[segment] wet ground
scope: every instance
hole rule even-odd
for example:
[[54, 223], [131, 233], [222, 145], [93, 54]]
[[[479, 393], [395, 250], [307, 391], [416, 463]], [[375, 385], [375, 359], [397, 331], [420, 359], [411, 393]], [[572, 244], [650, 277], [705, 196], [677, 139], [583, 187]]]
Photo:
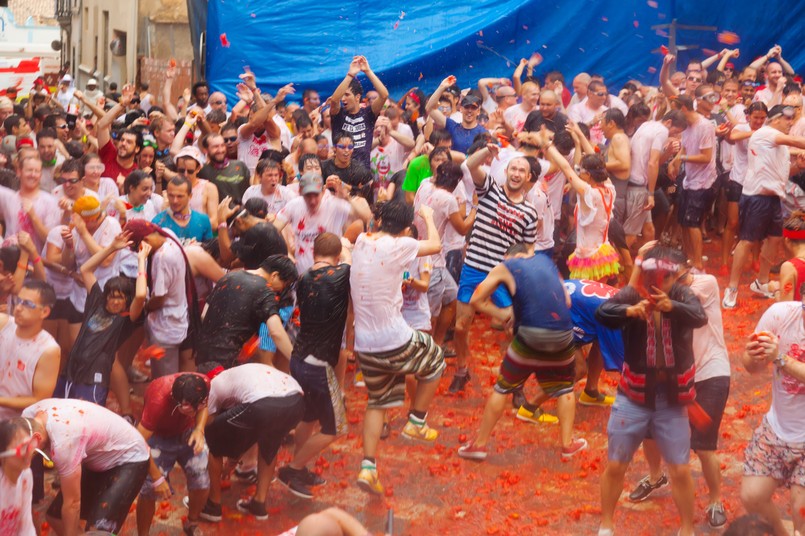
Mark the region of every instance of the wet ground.
[[[459, 535], [596, 534], [600, 516], [599, 479], [606, 462], [606, 425], [609, 409], [577, 406], [576, 432], [589, 441], [589, 449], [569, 461], [561, 461], [558, 425], [532, 425], [516, 420], [510, 409], [494, 430], [489, 458], [483, 463], [461, 460], [455, 452], [461, 443], [473, 437], [479, 425], [485, 400], [495, 380], [504, 341], [503, 334], [490, 328], [487, 320], [477, 316], [472, 335], [472, 380], [465, 394], [454, 396], [446, 393], [454, 369], [451, 359], [430, 413], [429, 424], [441, 433], [435, 445], [414, 444], [399, 436], [405, 419], [400, 409], [393, 413], [391, 437], [381, 443], [377, 464], [387, 493], [381, 497], [369, 496], [354, 485], [361, 458], [361, 422], [366, 400], [365, 390], [350, 386], [347, 390], [349, 433], [318, 459], [314, 467], [329, 483], [316, 489], [313, 501], [298, 499], [279, 483], [273, 483], [269, 495], [269, 521], [258, 522], [236, 510], [235, 501], [252, 490], [235, 481], [224, 495], [224, 520], [218, 525], [202, 524], [204, 534], [252, 535], [259, 534], [276, 535], [296, 525], [306, 515], [334, 505], [354, 514], [374, 534], [383, 534], [389, 508], [394, 510], [394, 535]], [[770, 301], [750, 298], [744, 285], [736, 309], [724, 313], [724, 329], [733, 371], [731, 392], [721, 430], [721, 452], [724, 504], [730, 520], [744, 513], [738, 496], [744, 448], [770, 403], [770, 375], [749, 376], [740, 364], [740, 354], [747, 337]], [[616, 534], [632, 536], [676, 535], [679, 523], [668, 486], [643, 503], [631, 504], [623, 496], [616, 514]], [[181, 535], [181, 519], [186, 513], [179, 494], [159, 505], [151, 535]], [[697, 458], [692, 454], [692, 465], [696, 486], [696, 534], [717, 533], [709, 529], [704, 518], [707, 491]], [[646, 472], [646, 464], [639, 452], [627, 475], [627, 493]], [[618, 375], [608, 374], [602, 380], [603, 391], [614, 393]], [[777, 500], [790, 520], [787, 492], [777, 494]], [[133, 512], [128, 518], [123, 534], [136, 534]], [[180, 469], [173, 472], [175, 487], [183, 489]], [[282, 449], [279, 464], [287, 463], [291, 453]], [[712, 274], [718, 268], [713, 262], [707, 267]], [[545, 408], [555, 414], [555, 403]], [[723, 290], [726, 279], [718, 278]]]

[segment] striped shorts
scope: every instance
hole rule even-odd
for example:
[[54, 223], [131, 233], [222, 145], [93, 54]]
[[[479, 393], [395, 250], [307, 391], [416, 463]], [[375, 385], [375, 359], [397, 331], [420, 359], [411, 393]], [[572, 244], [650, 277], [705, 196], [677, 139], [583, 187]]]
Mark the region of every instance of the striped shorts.
[[553, 352], [547, 352], [536, 350], [525, 343], [519, 336], [515, 336], [504, 356], [499, 372], [498, 378], [494, 390], [501, 394], [507, 394], [521, 387], [530, 376], [534, 374], [542, 390], [551, 397], [558, 397], [567, 393], [572, 392], [575, 378], [575, 345], [572, 341], [563, 349]]
[[[268, 327], [264, 321], [260, 326], [259, 331], [259, 349], [265, 351], [274, 352], [278, 351], [276, 345], [268, 331]], [[294, 309], [293, 306], [279, 308], [279, 315], [284, 326], [288, 329], [288, 324]]]
[[362, 371], [368, 392], [368, 409], [382, 409], [402, 406], [405, 398], [405, 376], [414, 375], [419, 381], [432, 381], [440, 378], [445, 368], [443, 351], [434, 341], [430, 335], [415, 330], [411, 341], [403, 347], [390, 351], [377, 353], [363, 352], [356, 352], [356, 357]]

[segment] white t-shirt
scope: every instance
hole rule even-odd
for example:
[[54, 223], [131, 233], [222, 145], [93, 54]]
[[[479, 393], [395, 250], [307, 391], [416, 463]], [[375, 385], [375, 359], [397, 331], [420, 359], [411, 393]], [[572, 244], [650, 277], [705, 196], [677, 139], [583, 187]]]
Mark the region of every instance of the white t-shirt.
[[595, 187], [587, 185], [583, 194], [577, 194], [577, 240], [575, 254], [581, 258], [586, 258], [595, 254], [603, 243], [608, 243], [607, 231], [612, 211], [612, 206], [616, 195], [614, 185], [607, 183], [603, 186]]
[[101, 472], [126, 464], [147, 461], [150, 455], [148, 446], [140, 433], [123, 418], [102, 406], [82, 400], [52, 398], [43, 400], [25, 409], [21, 416], [33, 419], [40, 411], [48, 414], [45, 426], [50, 442], [49, 455], [61, 477], [69, 476], [83, 466], [92, 471]]
[[[805, 442], [805, 384], [773, 366], [772, 403], [766, 417], [772, 429], [779, 438], [786, 442], [799, 443]], [[764, 331], [774, 333], [779, 339], [779, 352], [787, 355], [800, 362], [805, 362], [805, 327], [803, 323], [803, 311], [800, 301], [794, 302], [780, 302], [771, 305], [762, 316], [755, 329], [755, 334]]]
[[418, 241], [408, 237], [393, 237], [386, 235], [375, 239], [362, 233], [357, 240], [352, 253], [353, 257], [350, 280], [355, 322], [355, 350], [359, 352], [384, 352], [398, 349], [409, 343], [413, 335], [413, 331], [406, 323], [401, 312], [403, 301], [401, 285], [403, 275], [417, 256], [419, 249]]
[[0, 470], [0, 534], [11, 536], [37, 536], [32, 516], [32, 502], [33, 478], [31, 468], [24, 469], [14, 485], [6, 477], [4, 472]]
[[[409, 285], [405, 285], [403, 292], [403, 298], [402, 315], [406, 322], [412, 329], [427, 331], [431, 329], [431, 317], [428, 296], [427, 292], [419, 292]], [[408, 271], [412, 279], [419, 279], [424, 273], [431, 273], [431, 256], [415, 258], [409, 266]]]
[[705, 149], [712, 149], [711, 157], [708, 163], [704, 164], [689, 162], [685, 162], [686, 175], [683, 182], [684, 190], [700, 190], [709, 188], [715, 181], [717, 176], [716, 165], [716, 140], [715, 127], [712, 122], [699, 115], [697, 122], [689, 126], [682, 132], [681, 141], [687, 155], [700, 155]]
[[[45, 241], [40, 239], [34, 228], [29, 215], [22, 210], [22, 202], [19, 193], [0, 185], [0, 217], [5, 223], [5, 236], [9, 237], [21, 231], [29, 232], [36, 246], [37, 250], [41, 250], [45, 246]], [[49, 193], [40, 190], [33, 200], [33, 210], [46, 229], [50, 229], [61, 223], [61, 211], [54, 196]]]
[[294, 378], [270, 366], [257, 363], [247, 363], [224, 371], [211, 380], [208, 402], [208, 409], [211, 414], [216, 413], [238, 404], [249, 404], [268, 397], [284, 397], [296, 394], [303, 394], [303, 390]]
[[[414, 210], [415, 216], [414, 221], [421, 240], [428, 239], [426, 223], [419, 214], [420, 206], [425, 205], [433, 209], [433, 219], [440, 238], [444, 238], [447, 227], [452, 227], [450, 220], [451, 215], [458, 212], [458, 202], [454, 194], [446, 190], [436, 187], [431, 180], [424, 180], [420, 184], [414, 199]], [[433, 256], [432, 263], [433, 268], [441, 268], [446, 266], [443, 250]]]
[[[110, 245], [122, 231], [119, 221], [107, 216], [92, 236], [99, 247], [103, 249]], [[111, 255], [112, 260], [108, 267], [100, 266], [94, 272], [99, 284], [102, 289], [108, 280], [120, 274], [119, 253]], [[78, 268], [93, 256], [87, 246], [76, 230], [72, 231], [76, 264]], [[87, 290], [83, 284], [73, 281], [70, 299], [77, 311], [84, 312], [87, 296]]]
[[318, 210], [313, 214], [309, 213], [304, 198], [300, 196], [289, 201], [276, 217], [278, 221], [283, 222], [290, 226], [295, 238], [295, 256], [297, 268], [300, 274], [308, 270], [313, 264], [313, 244], [316, 238], [323, 232], [330, 232], [339, 236], [343, 235], [343, 230], [348, 221], [351, 211], [351, 205], [345, 200], [329, 195], [322, 195]]
[[[445, 253], [464, 247], [466, 240], [465, 236], [460, 234], [452, 225], [446, 226], [444, 235], [442, 239], [442, 251]], [[471, 197], [467, 195], [465, 186], [463, 181], [458, 183], [453, 193], [458, 204], [464, 203], [465, 211], [462, 215], [462, 218], [465, 218], [471, 210], [471, 206], [472, 202]]]
[[[744, 183], [748, 162], [748, 147], [749, 139], [747, 138], [742, 140], [735, 142], [733, 146], [733, 166], [730, 172], [730, 179], [742, 185]], [[746, 123], [742, 123], [735, 126], [733, 130], [741, 132], [750, 132], [752, 128]]]
[[145, 320], [151, 343], [162, 343], [172, 345], [179, 345], [186, 337], [189, 324], [189, 319], [185, 280], [186, 266], [182, 250], [174, 241], [168, 238], [164, 243], [151, 257], [152, 288], [149, 289], [151, 297], [160, 296], [166, 297], [162, 307], [149, 313]]
[[[33, 395], [33, 382], [37, 366], [42, 354], [51, 349], [57, 349], [58, 345], [53, 337], [47, 331], [41, 330], [33, 339], [23, 339], [16, 335], [17, 327], [13, 317], [9, 317], [8, 321], [0, 332], [0, 388], [0, 397], [5, 398], [27, 397]], [[21, 411], [0, 405], [0, 419], [19, 417]]]
[[569, 108], [567, 114], [569, 119], [577, 123], [584, 123], [590, 126], [590, 140], [593, 145], [597, 145], [603, 143], [604, 137], [600, 123], [591, 124], [597, 116], [602, 115], [608, 110], [607, 106], [603, 105], [596, 110], [590, 109], [587, 105], [587, 97], [585, 99]]
[[638, 186], [648, 186], [648, 164], [652, 150], [662, 152], [669, 135], [668, 129], [659, 121], [647, 121], [640, 126], [634, 134], [630, 141], [631, 153], [631, 173], [630, 182]]
[[522, 131], [525, 122], [530, 112], [538, 109], [538, 107], [528, 111], [524, 110], [522, 104], [517, 104], [506, 109], [503, 115], [506, 122], [513, 128], [515, 133], [518, 133]]
[[47, 166], [43, 165], [40, 180], [40, 189], [46, 192], [51, 193], [56, 186], [55, 177], [55, 170], [64, 163], [65, 159], [64, 155], [58, 151], [56, 154], [56, 163], [52, 166]]
[[554, 231], [555, 225], [554, 214], [547, 194], [543, 189], [544, 184], [541, 180], [534, 184], [526, 195], [526, 200], [530, 202], [536, 207], [539, 217], [539, 221], [537, 229], [537, 239], [535, 243], [535, 250], [538, 251], [549, 249], [554, 247]]
[[[71, 293], [74, 281], [71, 277], [45, 267], [46, 273], [47, 281], [54, 289], [58, 300], [68, 299]], [[50, 230], [47, 237], [47, 243], [52, 244], [61, 250], [65, 247], [61, 234], [61, 230], [67, 226], [59, 225]], [[42, 251], [42, 257], [46, 257], [47, 252], [45, 247]]]
[[785, 197], [784, 187], [790, 171], [790, 155], [788, 147], [782, 144], [778, 145], [775, 140], [781, 132], [769, 126], [763, 126], [753, 133], [749, 140], [748, 146], [748, 154], [747, 169], [744, 181], [743, 195], [776, 195], [781, 198]]
[[262, 185], [251, 185], [245, 192], [242, 198], [244, 205], [250, 198], [261, 198], [265, 200], [268, 206], [268, 213], [276, 215], [285, 207], [288, 202], [299, 196], [286, 186], [277, 184], [273, 194], [267, 195], [262, 192]]
[[242, 162], [249, 170], [250, 174], [254, 174], [257, 163], [263, 151], [272, 148], [267, 135], [264, 131], [261, 136], [251, 135], [247, 138], [241, 134], [241, 129], [246, 125], [242, 125], [238, 130], [238, 155], [237, 159]]
[[730, 367], [729, 358], [723, 335], [723, 324], [720, 299], [720, 290], [715, 276], [706, 274], [694, 274], [690, 288], [701, 303], [707, 315], [708, 320], [707, 324], [693, 331], [693, 347], [695, 363], [695, 381], [698, 382], [715, 377], [730, 376]]
[[[279, 127], [280, 131], [280, 139], [282, 146], [290, 151], [292, 144], [293, 135], [290, 129], [283, 118], [279, 114], [275, 114], [272, 119], [277, 126]], [[254, 171], [252, 168], [252, 174]]]

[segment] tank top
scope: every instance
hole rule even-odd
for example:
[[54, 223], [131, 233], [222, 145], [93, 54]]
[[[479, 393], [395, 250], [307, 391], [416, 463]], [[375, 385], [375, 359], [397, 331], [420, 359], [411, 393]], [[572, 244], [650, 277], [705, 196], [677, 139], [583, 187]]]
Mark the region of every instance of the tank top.
[[[0, 397], [11, 397], [28, 396], [32, 394], [34, 376], [38, 362], [44, 352], [53, 347], [58, 348], [58, 344], [52, 336], [44, 330], [40, 331], [33, 339], [21, 339], [16, 334], [16, 325], [12, 316], [0, 332], [0, 387]], [[8, 408], [0, 407], [0, 419], [19, 417], [21, 412]]]
[[191, 193], [191, 197], [189, 205], [192, 210], [206, 214], [206, 208], [204, 205], [204, 192], [207, 186], [208, 180], [199, 178], [197, 184], [192, 187]]
[[563, 282], [559, 277], [558, 271], [552, 260], [545, 255], [538, 254], [528, 258], [517, 258], [505, 260], [504, 264], [514, 278], [516, 287], [516, 294], [512, 297], [516, 329], [523, 327], [556, 330], [572, 330], [572, 324], [570, 311], [565, 300], [565, 294]]
[[796, 280], [794, 287], [794, 301], [800, 301], [801, 299], [800, 287], [805, 280], [805, 260], [796, 257], [788, 260], [792, 263], [796, 270], [797, 275]]

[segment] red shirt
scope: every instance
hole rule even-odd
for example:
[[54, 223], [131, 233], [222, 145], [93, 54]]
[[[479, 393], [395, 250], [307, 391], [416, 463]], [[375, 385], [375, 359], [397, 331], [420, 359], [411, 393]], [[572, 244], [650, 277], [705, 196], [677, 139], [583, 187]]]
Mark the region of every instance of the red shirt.
[[[187, 372], [160, 377], [152, 381], [144, 395], [144, 406], [141, 421], [142, 426], [157, 435], [165, 437], [173, 437], [180, 436], [195, 427], [195, 417], [188, 416], [178, 412], [177, 403], [172, 396], [172, 389], [175, 379]], [[197, 374], [204, 379], [209, 390], [210, 383], [208, 378], [201, 374]]]
[[120, 175], [126, 177], [137, 168], [135, 163], [130, 168], [125, 168], [120, 165], [117, 160], [117, 149], [110, 139], [99, 151], [99, 155], [105, 166], [104, 176], [112, 178], [116, 181]]

